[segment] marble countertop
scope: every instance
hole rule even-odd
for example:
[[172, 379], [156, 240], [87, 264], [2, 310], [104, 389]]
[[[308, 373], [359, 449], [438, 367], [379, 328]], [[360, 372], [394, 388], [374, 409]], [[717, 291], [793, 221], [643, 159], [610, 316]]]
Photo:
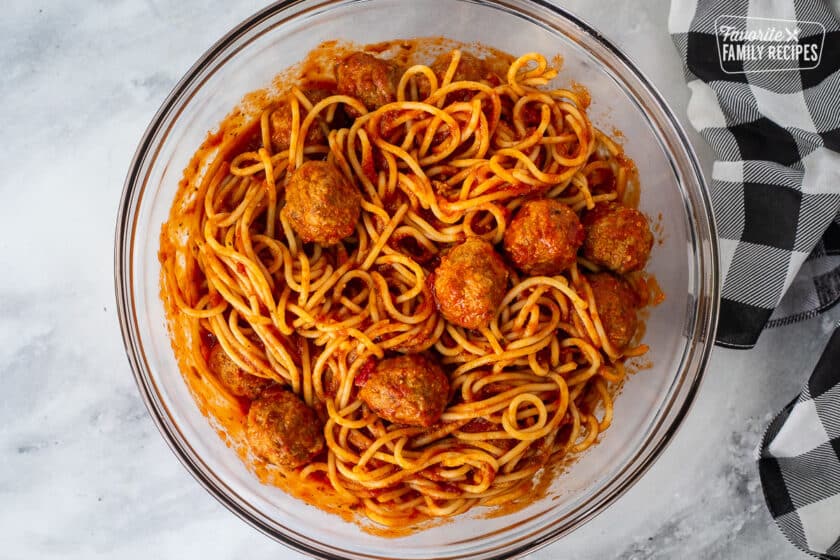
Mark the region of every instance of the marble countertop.
[[[3, 128], [0, 222], [0, 484], [0, 556], [9, 560], [36, 558], [156, 558], [249, 559], [302, 558], [260, 534], [222, 507], [192, 479], [166, 446], [144, 408], [126, 360], [116, 316], [112, 272], [115, 217], [124, 177], [140, 136], [171, 87], [205, 49], [231, 27], [263, 6], [255, 0], [220, 2], [209, 8], [200, 0], [116, 0], [109, 2], [34, 1], [7, 1], [0, 23], [0, 118]], [[694, 407], [668, 449], [643, 479], [604, 513], [574, 534], [531, 556], [535, 559], [570, 557], [585, 559], [676, 558], [805, 558], [778, 532], [764, 506], [753, 453], [770, 418], [793, 396], [813, 366], [840, 308], [821, 318], [766, 332], [751, 352], [716, 349]], [[623, 47], [660, 89], [684, 122], [688, 95], [677, 56], [666, 33], [668, 0], [641, 3], [573, 1], [563, 3]], [[712, 158], [701, 137], [689, 133], [708, 172]]]

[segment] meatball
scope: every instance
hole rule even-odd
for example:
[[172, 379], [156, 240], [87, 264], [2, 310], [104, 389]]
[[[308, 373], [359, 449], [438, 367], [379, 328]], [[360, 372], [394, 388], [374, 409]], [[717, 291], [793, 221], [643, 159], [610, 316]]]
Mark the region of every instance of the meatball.
[[[273, 111], [269, 117], [271, 143], [274, 151], [279, 152], [286, 150], [291, 146], [292, 109], [290, 103], [283, 103], [280, 107]], [[305, 145], [320, 144], [325, 143], [326, 138], [317, 120], [309, 127], [305, 140]], [[314, 89], [303, 92], [313, 105], [329, 96], [331, 92], [321, 89]], [[301, 124], [306, 115], [305, 110], [301, 106]]]
[[587, 279], [593, 295], [600, 319], [606, 334], [613, 346], [620, 351], [628, 345], [636, 331], [637, 325], [637, 295], [624, 279], [611, 273], [603, 272], [588, 275]]
[[241, 369], [228, 355], [219, 343], [210, 350], [208, 361], [209, 368], [234, 395], [251, 399], [256, 399], [264, 389], [272, 384], [271, 380], [250, 374]]
[[247, 419], [246, 435], [252, 450], [257, 454], [273, 464], [293, 469], [308, 463], [324, 449], [325, 443], [322, 425], [314, 410], [306, 405], [298, 396], [278, 385], [264, 391], [260, 397], [252, 402]]
[[522, 271], [531, 275], [557, 275], [575, 263], [577, 252], [584, 240], [584, 230], [575, 212], [567, 205], [551, 199], [540, 199], [526, 202], [519, 209], [505, 232], [504, 241], [504, 248], [511, 261]]
[[449, 388], [449, 380], [438, 364], [430, 357], [424, 354], [411, 354], [383, 360], [378, 363], [359, 393], [359, 398], [380, 417], [393, 423], [427, 427], [438, 421], [444, 410], [448, 400]]
[[[488, 72], [485, 61], [467, 53], [462, 52], [458, 65], [450, 82], [467, 81], [480, 81], [487, 76]], [[440, 85], [449, 66], [453, 54], [449, 52], [439, 55], [430, 65], [430, 69], [434, 72], [438, 79], [438, 84]], [[430, 85], [428, 80], [424, 75], [418, 78], [418, 88], [421, 98], [425, 98], [429, 96], [430, 92]], [[467, 99], [471, 96], [472, 92], [466, 91], [464, 92], [458, 92], [457, 99], [447, 97], [448, 101], [458, 101]]]
[[[486, 77], [487, 69], [484, 61], [468, 53], [462, 51], [459, 62], [451, 81], [453, 82], [462, 81], [480, 81]], [[449, 66], [452, 57], [452, 53], [444, 53], [436, 58], [430, 66], [440, 80], [443, 78]]]
[[396, 91], [400, 76], [398, 68], [392, 63], [362, 52], [354, 52], [343, 59], [336, 67], [337, 88], [339, 93], [358, 99], [370, 110], [374, 110], [386, 104], [396, 101]]
[[304, 242], [315, 242], [325, 245], [333, 245], [353, 233], [361, 212], [361, 196], [359, 192], [334, 165], [319, 161], [307, 161], [291, 174], [286, 185], [286, 203], [281, 213], [288, 221]]
[[476, 329], [487, 325], [492, 319], [505, 294], [508, 275], [507, 270], [501, 258], [494, 250], [492, 245], [478, 237], [471, 237], [448, 252], [442, 259], [434, 274], [433, 289], [434, 297], [439, 310], [447, 321], [469, 329]]
[[636, 209], [613, 202], [599, 204], [584, 216], [582, 221], [586, 234], [583, 246], [583, 256], [595, 263], [620, 274], [643, 268], [649, 256], [653, 243], [653, 237], [646, 217]]

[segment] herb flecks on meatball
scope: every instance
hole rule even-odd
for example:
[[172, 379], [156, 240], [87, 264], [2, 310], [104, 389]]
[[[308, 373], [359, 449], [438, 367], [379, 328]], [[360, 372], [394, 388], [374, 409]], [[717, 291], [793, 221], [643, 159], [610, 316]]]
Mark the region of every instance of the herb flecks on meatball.
[[320, 161], [307, 161], [293, 172], [286, 185], [286, 204], [281, 213], [304, 242], [316, 242], [326, 246], [335, 244], [353, 233], [361, 213], [361, 194], [336, 167], [329, 163]]
[[[290, 148], [292, 136], [292, 124], [293, 118], [291, 105], [287, 100], [271, 113], [269, 117], [269, 127], [272, 149], [276, 152], [281, 152]], [[322, 144], [326, 142], [326, 138], [321, 127], [316, 119], [309, 127], [305, 138], [304, 145]], [[304, 94], [313, 105], [329, 96], [331, 92], [321, 89], [303, 90]], [[300, 124], [302, 123], [306, 115], [305, 109], [301, 106]]]
[[380, 417], [392, 423], [427, 427], [438, 421], [446, 406], [449, 392], [449, 380], [438, 364], [426, 354], [413, 354], [400, 356], [383, 360], [378, 363], [359, 393], [359, 398]]
[[271, 463], [288, 468], [293, 469], [310, 462], [324, 449], [325, 443], [322, 425], [313, 409], [308, 406], [295, 394], [279, 386], [274, 386], [264, 391], [260, 397], [252, 402], [248, 413], [246, 435], [253, 451]]
[[365, 105], [368, 110], [374, 110], [386, 104], [396, 101], [396, 92], [399, 81], [400, 72], [396, 65], [389, 61], [383, 60], [364, 52], [354, 52], [343, 59], [336, 67], [337, 88], [339, 93], [358, 99]]
[[584, 240], [584, 230], [576, 213], [568, 206], [552, 199], [539, 199], [526, 202], [521, 206], [505, 231], [504, 242], [505, 252], [518, 269], [530, 275], [557, 275], [570, 267], [576, 260], [577, 252]]
[[603, 272], [588, 275], [587, 279], [591, 288], [599, 316], [607, 336], [612, 345], [619, 351], [623, 350], [630, 342], [636, 332], [638, 321], [636, 309], [638, 304], [637, 295], [624, 279], [609, 272]]
[[598, 204], [583, 217], [582, 221], [586, 234], [582, 251], [583, 256], [593, 262], [620, 274], [642, 269], [648, 260], [653, 243], [653, 237], [646, 217], [636, 209], [613, 202]]
[[494, 316], [506, 292], [508, 273], [504, 263], [491, 244], [478, 237], [470, 237], [465, 241], [451, 249], [442, 259], [434, 274], [433, 290], [436, 303], [441, 314], [450, 322], [469, 329], [476, 329], [487, 326]]
[[210, 351], [208, 359], [208, 367], [230, 391], [233, 395], [250, 399], [256, 398], [266, 388], [271, 385], [273, 381], [248, 373], [238, 366], [228, 355], [220, 344], [216, 344]]

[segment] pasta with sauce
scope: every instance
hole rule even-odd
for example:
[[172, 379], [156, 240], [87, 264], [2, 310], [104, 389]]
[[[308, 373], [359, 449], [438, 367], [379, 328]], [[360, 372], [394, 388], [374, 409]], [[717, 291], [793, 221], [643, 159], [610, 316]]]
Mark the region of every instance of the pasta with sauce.
[[331, 512], [363, 516], [388, 527], [415, 527], [423, 520], [516, 501], [532, 490], [535, 476], [548, 465], [589, 448], [611, 424], [613, 392], [625, 376], [624, 359], [645, 353], [646, 347], [634, 344], [638, 309], [647, 303], [639, 278], [654, 241], [645, 216], [624, 202], [634, 169], [617, 144], [591, 124], [586, 113], [588, 101], [580, 90], [551, 88], [557, 72], [536, 52], [495, 63], [455, 48], [428, 64], [403, 64], [361, 50], [340, 57], [330, 77], [315, 84], [297, 83], [279, 100], [265, 106], [256, 122], [222, 144], [202, 175], [183, 182], [161, 234], [161, 290], [178, 362], [198, 399], [245, 448], [248, 460], [268, 465], [273, 483]]

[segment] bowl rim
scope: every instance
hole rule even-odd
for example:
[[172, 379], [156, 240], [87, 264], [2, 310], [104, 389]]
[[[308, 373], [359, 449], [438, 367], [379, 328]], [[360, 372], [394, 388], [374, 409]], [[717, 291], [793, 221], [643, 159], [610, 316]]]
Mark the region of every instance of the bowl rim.
[[[144, 188], [140, 179], [155, 138], [174, 111], [204, 70], [235, 41], [265, 20], [298, 5], [315, 4], [309, 9], [339, 3], [334, 0], [280, 0], [255, 13], [235, 26], [204, 52], [177, 83], [156, 112], [144, 133], [132, 158], [121, 195], [115, 228], [114, 267], [116, 306], [125, 350], [141, 397], [155, 425], [170, 449], [184, 467], [207, 492], [239, 518], [270, 538], [308, 556], [339, 560], [346, 558], [329, 551], [348, 552], [288, 530], [279, 532], [265, 522], [262, 514], [245, 507], [241, 498], [207, 467], [174, 423], [168, 424], [162, 418], [170, 415], [166, 406], [158, 397], [144, 357], [134, 298], [133, 256], [135, 249], [135, 226]], [[693, 146], [680, 122], [657, 88], [632, 59], [593, 26], [566, 9], [545, 0], [520, 0], [543, 9], [579, 28], [610, 54], [637, 80], [640, 87], [650, 95], [675, 135], [689, 164], [689, 171], [699, 186], [699, 200], [693, 200], [690, 208], [701, 214], [693, 219], [692, 237], [705, 225], [707, 229], [709, 258], [699, 282], [701, 290], [695, 308], [693, 349], [683, 359], [684, 364], [695, 364], [696, 373], [691, 379], [679, 408], [672, 411], [673, 399], [665, 402], [665, 410], [652, 431], [665, 422], [670, 423], [658, 439], [644, 447], [645, 455], [637, 462], [638, 453], [621, 467], [618, 476], [635, 463], [633, 470], [620, 482], [581, 505], [582, 514], [566, 525], [556, 526], [528, 541], [505, 549], [499, 554], [481, 555], [488, 559], [519, 557], [545, 547], [590, 521], [605, 510], [640, 480], [671, 442], [693, 404], [704, 375], [714, 343], [719, 311], [719, 252], [716, 222], [706, 181]], [[500, 9], [512, 9], [506, 0], [458, 0], [466, 3], [487, 4]], [[556, 32], [565, 34], [549, 22], [542, 21]], [[373, 558], [363, 553], [353, 553], [356, 558]], [[699, 247], [705, 241], [701, 238], [694, 243]], [[463, 554], [444, 558], [464, 558]]]

